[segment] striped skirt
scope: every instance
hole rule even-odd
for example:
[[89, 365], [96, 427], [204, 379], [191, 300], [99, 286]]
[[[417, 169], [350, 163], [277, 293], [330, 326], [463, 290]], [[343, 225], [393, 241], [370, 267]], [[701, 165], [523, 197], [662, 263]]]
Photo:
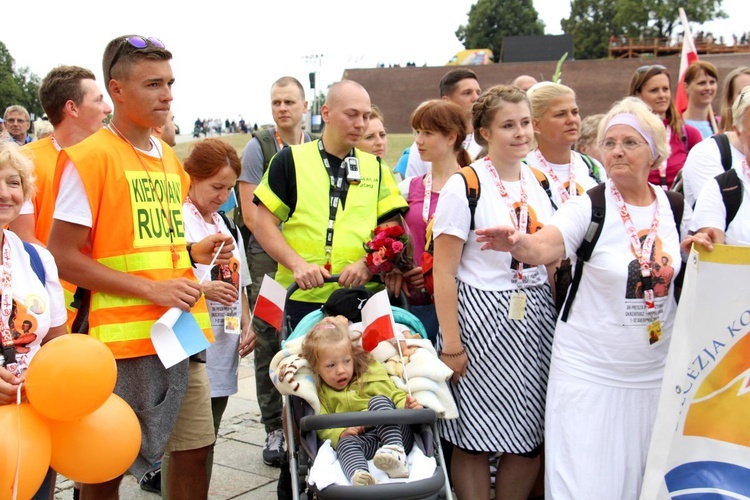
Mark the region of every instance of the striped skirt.
[[[440, 420], [440, 433], [443, 438], [463, 449], [486, 452], [505, 452], [517, 454], [530, 452], [542, 443], [545, 399], [556, 313], [548, 285], [526, 289], [527, 301], [525, 319], [519, 321], [507, 319], [511, 291], [483, 291], [458, 281], [458, 318], [461, 341], [466, 349], [468, 357], [467, 374], [456, 384], [449, 384], [458, 408], [459, 418], [452, 420]], [[438, 338], [438, 349], [442, 344], [442, 337]]]

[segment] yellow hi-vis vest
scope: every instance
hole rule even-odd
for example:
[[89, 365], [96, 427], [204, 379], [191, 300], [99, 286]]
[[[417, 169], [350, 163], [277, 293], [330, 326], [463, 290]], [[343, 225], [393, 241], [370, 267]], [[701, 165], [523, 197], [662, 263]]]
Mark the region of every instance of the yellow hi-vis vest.
[[[282, 233], [289, 245], [307, 262], [324, 266], [326, 262], [325, 240], [329, 219], [330, 179], [322, 160], [317, 140], [304, 144], [291, 146], [297, 187], [297, 201], [293, 214], [288, 218], [289, 209], [268, 186], [268, 171], [254, 194], [276, 216], [283, 221]], [[345, 204], [339, 204], [334, 225], [332, 250], [330, 258], [332, 274], [340, 273], [343, 268], [365, 256], [364, 244], [369, 241], [380, 217], [392, 212], [405, 209], [407, 205], [389, 169], [380, 163], [374, 155], [356, 150], [361, 178], [361, 183], [349, 185]], [[332, 292], [339, 287], [333, 282], [323, 287], [305, 291], [299, 290], [291, 297], [295, 300], [316, 303], [324, 303]], [[292, 271], [279, 264], [275, 279], [286, 288], [294, 282]], [[272, 160], [269, 170], [275, 167]]]
[[[58, 159], [54, 185], [55, 193], [59, 193], [59, 183], [64, 166], [69, 158], [78, 171], [83, 182], [91, 210], [92, 218], [90, 257], [111, 269], [152, 280], [166, 280], [182, 277], [195, 280], [187, 252], [181, 208], [188, 191], [189, 180], [173, 150], [162, 143], [164, 168], [160, 159], [138, 152], [108, 129], [102, 129], [77, 145], [63, 150]], [[156, 354], [150, 338], [150, 327], [169, 309], [136, 297], [127, 297], [92, 290], [89, 318], [89, 334], [107, 344], [117, 359], [138, 357]], [[210, 341], [214, 340], [205, 301], [202, 297], [191, 310], [204, 334]], [[173, 242], [180, 259], [173, 264], [168, 222], [161, 208], [170, 212], [174, 229]]]

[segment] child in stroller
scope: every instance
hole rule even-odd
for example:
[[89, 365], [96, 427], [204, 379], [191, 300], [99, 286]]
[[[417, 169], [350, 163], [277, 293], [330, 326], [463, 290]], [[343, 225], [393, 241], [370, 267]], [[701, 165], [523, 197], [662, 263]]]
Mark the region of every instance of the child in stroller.
[[[302, 348], [302, 353], [315, 375], [322, 414], [358, 411], [378, 411], [398, 408], [421, 409], [422, 405], [413, 397], [395, 386], [382, 364], [376, 361], [350, 336], [348, 320], [342, 316], [324, 318], [307, 333]], [[322, 440], [329, 439], [338, 456], [347, 478], [356, 486], [376, 484], [377, 480], [368, 470], [367, 460], [372, 459], [375, 466], [392, 478], [408, 477], [406, 458], [414, 443], [414, 433], [409, 425], [379, 425], [367, 428], [362, 426], [318, 430], [317, 435]]]

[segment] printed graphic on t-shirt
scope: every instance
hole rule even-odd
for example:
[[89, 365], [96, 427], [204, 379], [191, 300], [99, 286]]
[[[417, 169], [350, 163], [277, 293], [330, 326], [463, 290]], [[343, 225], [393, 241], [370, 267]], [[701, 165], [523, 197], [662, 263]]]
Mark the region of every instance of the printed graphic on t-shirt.
[[[661, 239], [658, 235], [655, 239], [651, 254], [652, 267], [651, 272], [652, 285], [654, 292], [656, 310], [652, 313], [647, 311], [643, 297], [643, 286], [640, 265], [633, 252], [634, 259], [628, 264], [628, 275], [625, 292], [626, 306], [626, 325], [642, 325], [651, 323], [654, 317], [661, 317], [675, 273], [673, 265], [673, 259], [671, 255], [663, 251]], [[649, 230], [645, 229], [638, 233], [642, 245], [645, 241]]]
[[158, 246], [167, 246], [173, 244], [184, 243], [184, 225], [182, 213], [182, 196], [180, 176], [176, 174], [166, 174], [166, 184], [164, 174], [160, 173], [152, 173], [150, 177], [145, 171], [125, 171], [128, 182], [133, 222], [134, 236], [133, 247], [140, 248]]
[[[239, 292], [240, 274], [240, 262], [233, 255], [228, 265], [216, 265], [211, 268], [210, 275], [212, 281], [221, 281], [233, 285]], [[225, 325], [225, 317], [239, 317], [239, 309], [237, 304], [229, 306], [213, 301], [208, 301], [209, 311], [212, 320], [212, 324], [219, 325]]]

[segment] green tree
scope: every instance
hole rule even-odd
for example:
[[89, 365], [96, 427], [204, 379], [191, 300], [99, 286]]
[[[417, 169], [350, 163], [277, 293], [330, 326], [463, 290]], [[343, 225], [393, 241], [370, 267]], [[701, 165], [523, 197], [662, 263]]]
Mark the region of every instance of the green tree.
[[469, 11], [467, 24], [459, 26], [455, 33], [466, 49], [481, 48], [490, 48], [493, 52], [496, 60], [500, 60], [503, 38], [507, 36], [539, 35], [544, 34], [544, 23], [540, 20], [531, 0], [478, 0]]
[[575, 59], [591, 59], [607, 57], [609, 39], [613, 34], [636, 38], [642, 35], [647, 38], [670, 38], [675, 30], [682, 31], [679, 16], [679, 7], [684, 7], [690, 23], [702, 23], [712, 19], [727, 17], [721, 9], [722, 0], [685, 0], [678, 2], [659, 0], [572, 0], [570, 17], [560, 20], [564, 32], [574, 35]]
[[43, 111], [38, 95], [40, 80], [38, 76], [30, 72], [28, 67], [24, 67], [16, 69], [14, 60], [4, 43], [0, 40], [0, 114], [4, 111], [7, 106], [14, 104], [18, 104], [22, 105], [32, 114], [40, 117]]
[[594, 59], [608, 56], [608, 43], [612, 34], [622, 33], [621, 26], [615, 23], [617, 10], [616, 5], [619, 0], [574, 0], [571, 4], [571, 12], [569, 18], [561, 20], [561, 25], [564, 32], [573, 35], [574, 49], [574, 59]]

